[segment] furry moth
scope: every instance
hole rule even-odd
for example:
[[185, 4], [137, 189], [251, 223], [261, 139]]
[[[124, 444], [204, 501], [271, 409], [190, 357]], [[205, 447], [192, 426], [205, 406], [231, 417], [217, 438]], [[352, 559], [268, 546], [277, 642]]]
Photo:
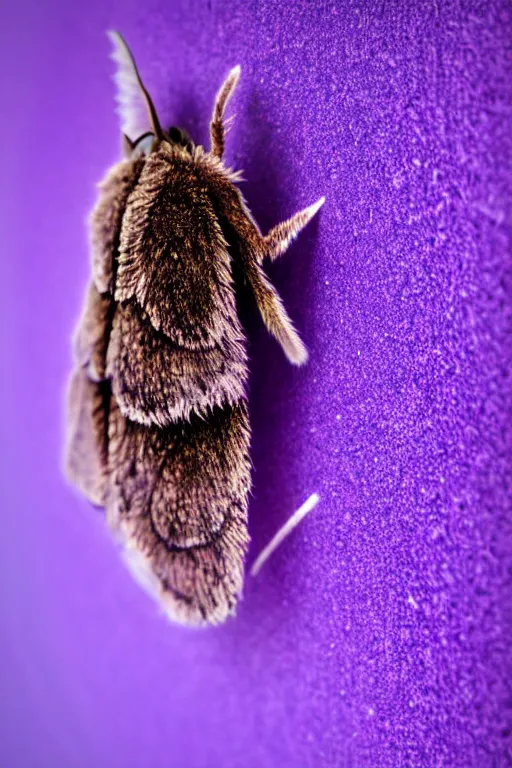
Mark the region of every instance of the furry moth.
[[240, 67], [232, 68], [217, 95], [210, 125], [211, 151], [207, 152], [176, 127], [165, 132], [126, 43], [118, 33], [111, 32], [125, 157], [110, 169], [99, 186], [99, 195], [90, 219], [91, 279], [73, 343], [74, 367], [68, 388], [67, 433], [65, 463], [68, 478], [93, 504], [105, 508], [108, 525], [120, 541], [131, 570], [156, 597], [172, 620], [189, 625], [218, 624], [233, 614], [243, 586], [244, 560], [248, 545], [247, 512], [251, 470], [249, 453], [250, 431], [246, 398], [247, 366], [246, 338], [236, 310], [233, 268], [235, 261], [252, 293], [264, 323], [294, 365], [304, 364], [308, 354], [261, 264], [265, 258], [276, 259], [320, 208], [323, 199], [262, 235], [236, 185], [240, 176], [224, 165], [225, 109], [239, 79]]

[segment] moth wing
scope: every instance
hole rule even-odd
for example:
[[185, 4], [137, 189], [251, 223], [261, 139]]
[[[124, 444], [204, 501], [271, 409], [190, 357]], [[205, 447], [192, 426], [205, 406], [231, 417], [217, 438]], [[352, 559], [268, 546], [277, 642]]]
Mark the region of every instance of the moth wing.
[[112, 310], [112, 300], [107, 294], [101, 295], [92, 281], [87, 288], [83, 310], [75, 331], [72, 344], [75, 363], [78, 367], [86, 367], [87, 374], [92, 381], [100, 381], [105, 379], [105, 372], [106, 356], [108, 341], [107, 328], [109, 324], [109, 317]]
[[247, 496], [250, 488], [249, 427], [245, 402], [215, 411], [206, 422], [196, 417], [189, 423], [174, 424], [164, 429], [141, 426], [124, 418], [116, 407], [111, 413], [109, 431], [109, 461], [111, 481], [107, 515], [110, 524], [124, 545], [126, 557], [136, 576], [147, 585], [172, 619], [182, 623], [196, 625], [221, 622], [233, 611], [242, 588], [244, 558], [248, 544], [247, 521]]
[[230, 242], [234, 246], [248, 284], [252, 291], [259, 311], [264, 323], [268, 330], [280, 344], [292, 364], [301, 365], [307, 361], [308, 354], [277, 292], [259, 265], [268, 250], [268, 246], [251, 214], [241, 193], [226, 173], [217, 172], [211, 175], [212, 183], [212, 191], [223, 229], [229, 233]]
[[122, 225], [115, 298], [119, 302], [134, 298], [147, 314], [155, 329], [163, 332], [177, 345], [190, 349], [211, 348], [231, 332], [236, 309], [230, 257], [206, 187], [199, 177], [192, 161], [161, 148], [147, 158], [135, 191], [129, 198]]
[[99, 195], [90, 217], [90, 240], [92, 263], [92, 275], [97, 290], [101, 293], [114, 293], [114, 258], [117, 254], [122, 223], [128, 199], [136, 186], [144, 164], [144, 157], [122, 160], [111, 168], [99, 185]]
[[64, 461], [64, 470], [71, 482], [82, 491], [91, 502], [99, 506], [104, 506], [108, 474], [107, 457], [108, 410], [110, 402], [110, 383], [105, 381], [106, 355], [109, 341], [110, 327], [114, 310], [113, 303], [114, 260], [117, 253], [122, 219], [127, 200], [135, 185], [144, 163], [143, 157], [135, 160], [124, 160], [113, 167], [99, 186], [99, 196], [90, 218], [90, 232], [92, 256], [92, 280], [87, 289], [83, 310], [73, 337], [73, 352], [75, 369], [68, 385], [67, 402], [67, 428]]
[[107, 372], [111, 379], [113, 393], [124, 416], [143, 424], [167, 425], [180, 419], [190, 419], [193, 413], [206, 414], [212, 407], [235, 403], [245, 396], [245, 384], [247, 377], [245, 341], [236, 316], [233, 321], [233, 334], [208, 349], [189, 349], [175, 345], [164, 333], [155, 330], [144, 310], [134, 300], [118, 305], [108, 349]]
[[73, 373], [68, 386], [67, 408], [68, 412], [64, 466], [65, 473], [72, 484], [79, 489], [90, 502], [97, 506], [104, 506], [105, 502], [108, 476], [107, 457], [107, 417], [106, 400], [109, 396], [109, 388], [106, 382], [101, 383], [90, 381], [85, 368], [78, 367]]
[[106, 352], [108, 337], [109, 316], [112, 308], [112, 299], [107, 295], [100, 295], [92, 281], [87, 288], [83, 310], [74, 335], [73, 346], [75, 369], [68, 384], [67, 401], [67, 428], [65, 450], [64, 469], [70, 481], [96, 506], [104, 506], [108, 474], [107, 461], [107, 425], [110, 394], [110, 383], [105, 380]]

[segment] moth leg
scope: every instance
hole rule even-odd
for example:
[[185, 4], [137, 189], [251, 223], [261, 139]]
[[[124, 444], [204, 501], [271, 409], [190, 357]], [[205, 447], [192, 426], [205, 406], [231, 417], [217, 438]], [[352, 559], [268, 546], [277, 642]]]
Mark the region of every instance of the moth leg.
[[190, 423], [176, 423], [164, 428], [142, 426], [124, 418], [114, 403], [109, 422], [109, 462], [110, 478], [107, 520], [123, 546], [126, 561], [136, 579], [154, 596], [172, 620], [194, 626], [220, 623], [233, 613], [243, 585], [244, 558], [248, 547], [247, 516], [247, 498], [250, 487], [249, 426], [247, 409], [244, 400], [232, 406], [213, 409], [207, 419], [194, 417]]
[[[279, 224], [270, 230], [264, 239], [266, 247], [265, 254], [273, 261], [285, 252], [292, 241], [296, 238], [298, 234], [309, 222], [321, 207], [325, 201], [324, 196], [315, 203], [297, 213], [289, 219]], [[262, 259], [261, 253], [258, 261], [261, 263]]]
[[290, 362], [296, 365], [302, 365], [307, 362], [308, 353], [283, 305], [282, 301], [278, 294], [259, 265], [252, 260], [245, 263], [245, 274], [253, 292], [259, 312], [267, 329], [278, 341]]
[[221, 160], [224, 154], [225, 136], [225, 130], [226, 126], [223, 120], [224, 113], [229, 100], [231, 98], [240, 76], [240, 66], [235, 66], [229, 73], [226, 79], [217, 94], [210, 126], [211, 154]]
[[287, 357], [293, 364], [302, 365], [307, 361], [308, 356], [307, 351], [289, 317], [277, 292], [268, 279], [260, 265], [261, 261], [268, 253], [268, 246], [249, 210], [239, 190], [225, 179], [217, 177], [213, 181], [212, 190], [214, 194], [221, 226], [229, 243], [234, 246], [235, 257], [239, 258], [245, 275], [254, 295], [258, 309], [268, 330], [280, 343]]

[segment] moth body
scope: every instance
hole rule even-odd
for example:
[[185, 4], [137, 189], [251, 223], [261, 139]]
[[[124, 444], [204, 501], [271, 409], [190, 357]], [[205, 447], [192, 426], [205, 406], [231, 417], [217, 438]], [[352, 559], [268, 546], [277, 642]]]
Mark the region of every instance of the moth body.
[[248, 545], [247, 508], [250, 485], [250, 430], [246, 397], [248, 367], [245, 335], [237, 311], [232, 260], [237, 259], [265, 324], [294, 364], [304, 363], [308, 355], [278, 296], [261, 267], [264, 257], [276, 258], [319, 208], [319, 203], [307, 208], [263, 237], [235, 183], [239, 178], [221, 163], [224, 146], [224, 111], [241, 71], [234, 68], [218, 93], [210, 128], [211, 152], [195, 146], [184, 132], [174, 127], [165, 133], [126, 44], [118, 34], [112, 33], [123, 124], [125, 158], [110, 170], [99, 188], [98, 200], [91, 217], [91, 280], [74, 341], [74, 371], [69, 385], [66, 467], [69, 478], [94, 504], [105, 508], [108, 524], [122, 543], [126, 561], [140, 582], [155, 595], [171, 618], [188, 625], [218, 624], [234, 611], [243, 587], [244, 560]]

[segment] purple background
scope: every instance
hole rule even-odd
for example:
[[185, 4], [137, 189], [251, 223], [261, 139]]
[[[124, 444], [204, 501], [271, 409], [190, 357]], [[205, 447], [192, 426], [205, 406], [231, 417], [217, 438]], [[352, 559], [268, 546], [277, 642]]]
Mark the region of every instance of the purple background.
[[[507, 0], [359, 2], [119, 1], [20, 0], [4, 3], [0, 12], [1, 150], [2, 535], [0, 541], [0, 765], [4, 768], [198, 768], [452, 766], [484, 768], [511, 765], [511, 554], [511, 184], [512, 10]], [[255, 319], [251, 323], [254, 496], [251, 503], [251, 561], [286, 518], [315, 490], [323, 500], [253, 580], [249, 575], [237, 618], [221, 628], [196, 632], [168, 624], [127, 573], [98, 513], [66, 486], [60, 473], [63, 426], [63, 392], [70, 365], [69, 341], [89, 270], [85, 219], [95, 197], [94, 185], [117, 156], [118, 138], [106, 28], [124, 32], [165, 121], [182, 125], [203, 143], [215, 92], [231, 65], [242, 64], [242, 80], [231, 110], [238, 114], [228, 141], [228, 160], [245, 171], [244, 193], [264, 230], [325, 193], [328, 203], [282, 261], [269, 270], [312, 353], [305, 370], [294, 370]]]

